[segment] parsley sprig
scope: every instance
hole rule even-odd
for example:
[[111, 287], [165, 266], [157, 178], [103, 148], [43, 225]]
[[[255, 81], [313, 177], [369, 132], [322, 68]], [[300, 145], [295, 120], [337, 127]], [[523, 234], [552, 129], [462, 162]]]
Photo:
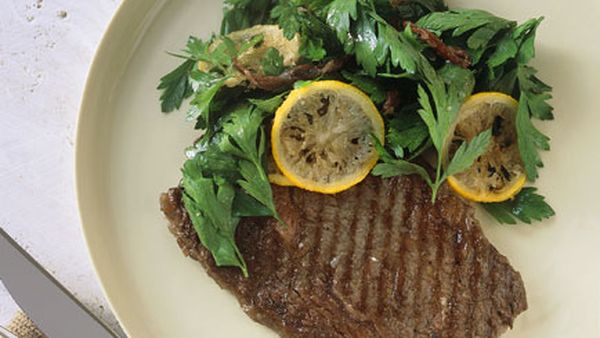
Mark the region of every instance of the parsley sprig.
[[[161, 79], [159, 87], [162, 91], [162, 111], [168, 112], [179, 108], [185, 98], [192, 96], [187, 116], [188, 120], [196, 122], [196, 128], [204, 130], [204, 134], [188, 152], [190, 158], [185, 163], [182, 170], [183, 201], [202, 243], [212, 254], [218, 266], [238, 266], [244, 275], [248, 275], [247, 266], [235, 242], [235, 232], [241, 217], [262, 216], [272, 216], [282, 222], [275, 208], [270, 182], [265, 171], [265, 153], [267, 146], [265, 118], [272, 114], [287, 93], [265, 98], [261, 93], [240, 93], [225, 86], [227, 80], [238, 75], [232, 62], [235, 58], [263, 41], [263, 36], [257, 35], [240, 44], [236, 44], [226, 36], [215, 36], [205, 41], [190, 36], [182, 56], [187, 59], [179, 67]], [[264, 72], [280, 73], [282, 64], [280, 52], [269, 50], [263, 62]], [[202, 68], [197, 67], [199, 63], [205, 63]], [[238, 100], [231, 100], [232, 96]]]
[[218, 265], [237, 266], [247, 275], [247, 267], [235, 243], [235, 230], [242, 216], [272, 216], [281, 221], [275, 207], [270, 183], [265, 170], [265, 160], [266, 138], [263, 121], [267, 114], [259, 105], [247, 103], [233, 109], [225, 118], [222, 129], [211, 137], [202, 139], [200, 149], [184, 164], [182, 185], [184, 189], [184, 200], [185, 206], [204, 246], [212, 252]]
[[161, 78], [160, 83], [157, 89], [164, 90], [160, 97], [161, 103], [161, 111], [167, 113], [179, 109], [184, 99], [188, 97], [193, 93], [192, 90], [189, 78], [190, 72], [195, 64], [194, 60], [187, 60], [172, 71]]
[[[432, 200], [435, 201], [438, 190], [447, 177], [461, 172], [470, 167], [475, 159], [485, 152], [491, 138], [491, 131], [486, 131], [468, 143], [463, 143], [448, 164], [447, 170], [443, 171], [444, 151], [444, 145], [451, 127], [463, 102], [472, 92], [475, 81], [472, 72], [450, 64], [437, 71], [421, 52], [422, 48], [414, 38], [409, 30], [399, 32], [380, 17], [376, 17], [381, 31], [389, 35], [383, 45], [386, 50], [393, 49], [389, 55], [394, 59], [394, 53], [398, 61], [397, 65], [409, 72], [413, 72], [422, 83], [418, 85], [418, 101], [421, 107], [417, 112], [424, 122], [429, 132], [429, 136], [437, 154], [435, 174], [433, 180], [425, 168], [401, 158], [395, 158], [385, 151], [383, 147], [378, 147], [383, 161], [374, 168], [373, 175], [387, 177], [400, 175], [419, 174], [428, 184], [432, 190]], [[398, 145], [392, 147], [398, 150]], [[396, 155], [403, 155], [397, 151]]]
[[522, 190], [514, 199], [500, 203], [484, 204], [484, 209], [500, 223], [509, 224], [517, 224], [517, 220], [530, 224], [534, 221], [540, 221], [544, 219], [549, 218], [555, 215], [555, 211], [546, 203], [544, 197], [536, 193], [537, 189], [532, 187], [527, 187]]
[[310, 61], [318, 61], [322, 60], [327, 56], [334, 56], [340, 52], [340, 47], [331, 28], [327, 25], [323, 19], [323, 8], [325, 8], [328, 1], [320, 0], [283, 0], [278, 2], [271, 12], [271, 16], [279, 25], [288, 39], [293, 39], [296, 34], [300, 35], [301, 43], [300, 54], [306, 59]]

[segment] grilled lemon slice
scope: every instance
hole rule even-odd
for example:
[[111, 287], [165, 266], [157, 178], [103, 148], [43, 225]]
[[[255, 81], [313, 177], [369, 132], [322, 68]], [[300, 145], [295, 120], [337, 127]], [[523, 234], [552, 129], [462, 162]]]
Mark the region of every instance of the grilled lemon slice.
[[384, 143], [384, 125], [381, 115], [369, 97], [357, 88], [339, 81], [317, 81], [291, 92], [276, 112], [271, 133], [271, 147], [274, 160], [281, 173], [295, 186], [312, 191], [329, 194], [340, 192], [354, 186], [365, 178], [378, 160], [378, 156], [372, 135]]
[[460, 195], [470, 200], [478, 202], [500, 202], [514, 197], [522, 188], [526, 181], [526, 176], [518, 148], [515, 121], [518, 106], [518, 102], [508, 95], [495, 92], [486, 92], [472, 95], [463, 105], [459, 113], [449, 149], [450, 157], [462, 141], [469, 141], [481, 132], [488, 129], [492, 128], [492, 139], [487, 151], [466, 171], [448, 178], [449, 185]]
[[[258, 73], [262, 72], [261, 60], [265, 57], [267, 51], [271, 48], [277, 49], [283, 58], [283, 65], [287, 67], [296, 65], [300, 58], [300, 40], [299, 35], [290, 40], [285, 37], [281, 28], [277, 25], [257, 25], [249, 28], [231, 33], [227, 35], [238, 47], [251, 39], [255, 36], [259, 35], [263, 35], [263, 41], [256, 46], [249, 49], [237, 57], [238, 62], [254, 72]], [[246, 79], [244, 75], [236, 70], [233, 77], [228, 78], [225, 82], [226, 87], [236, 87]], [[199, 60], [198, 65], [199, 71], [208, 72], [214, 65]], [[217, 39], [209, 48], [209, 52], [214, 50], [223, 42]]]

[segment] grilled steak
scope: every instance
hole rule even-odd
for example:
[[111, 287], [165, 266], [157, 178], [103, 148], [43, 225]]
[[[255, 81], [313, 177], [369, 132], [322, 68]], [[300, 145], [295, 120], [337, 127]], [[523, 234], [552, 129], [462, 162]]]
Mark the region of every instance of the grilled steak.
[[387, 180], [370, 177], [352, 189], [336, 195], [324, 195], [287, 187], [274, 187], [277, 209], [289, 226], [284, 228], [268, 218], [244, 219], [238, 228], [237, 242], [248, 264], [250, 277], [244, 278], [237, 268], [216, 268], [210, 253], [202, 247], [181, 202], [181, 190], [175, 187], [161, 197], [162, 209], [170, 222], [170, 229], [184, 253], [201, 263], [220, 286], [232, 292], [250, 317], [287, 337], [497, 337], [512, 325], [514, 318], [527, 308], [524, 285], [520, 276], [486, 239], [473, 215], [472, 208], [445, 188], [441, 189], [439, 198], [435, 205], [430, 204], [430, 189], [417, 177], [404, 177]]

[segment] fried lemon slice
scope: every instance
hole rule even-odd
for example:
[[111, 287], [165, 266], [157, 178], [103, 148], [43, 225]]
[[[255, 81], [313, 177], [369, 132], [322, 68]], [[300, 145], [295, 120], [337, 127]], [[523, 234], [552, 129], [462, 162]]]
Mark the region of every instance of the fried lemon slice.
[[495, 92], [486, 92], [472, 95], [463, 105], [459, 113], [449, 149], [450, 155], [455, 151], [462, 141], [469, 141], [481, 132], [492, 128], [492, 139], [487, 151], [466, 171], [448, 178], [449, 185], [460, 195], [472, 201], [489, 203], [504, 201], [513, 197], [522, 189], [526, 181], [526, 176], [518, 148], [515, 120], [518, 107], [518, 102], [508, 95]]
[[[260, 35], [264, 36], [262, 42], [237, 56], [237, 60], [240, 64], [256, 73], [261, 73], [262, 69], [261, 62], [270, 48], [276, 48], [283, 57], [283, 65], [287, 67], [296, 65], [300, 58], [300, 38], [297, 36], [290, 40], [285, 37], [282, 29], [277, 25], [258, 25], [242, 30], [233, 32], [227, 35], [234, 43], [238, 47], [249, 41], [254, 37]], [[236, 70], [233, 77], [229, 77], [225, 82], [226, 87], [235, 87], [247, 79], [243, 74]], [[199, 61], [198, 65], [199, 71], [208, 72], [213, 66], [207, 62]], [[209, 51], [213, 51], [223, 42], [218, 39], [209, 47]]]
[[369, 173], [378, 160], [378, 155], [374, 144], [373, 135], [384, 143], [384, 124], [381, 115], [369, 97], [357, 88], [343, 82], [326, 80], [314, 82], [298, 89], [293, 90], [275, 114], [271, 135], [271, 147], [274, 160], [281, 173], [294, 185], [304, 189], [321, 193], [332, 194], [348, 189], [363, 180]]

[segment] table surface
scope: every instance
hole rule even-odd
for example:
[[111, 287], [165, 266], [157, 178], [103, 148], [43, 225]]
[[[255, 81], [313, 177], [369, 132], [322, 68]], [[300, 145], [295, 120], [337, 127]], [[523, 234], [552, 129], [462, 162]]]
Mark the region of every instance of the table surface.
[[[104, 298], [89, 259], [81, 230], [74, 190], [74, 144], [78, 109], [87, 72], [99, 40], [120, 0], [0, 0], [0, 126], [0, 224], [7, 232], [93, 312], [116, 328], [117, 324]], [[0, 283], [0, 325], [7, 324], [18, 308]]]

